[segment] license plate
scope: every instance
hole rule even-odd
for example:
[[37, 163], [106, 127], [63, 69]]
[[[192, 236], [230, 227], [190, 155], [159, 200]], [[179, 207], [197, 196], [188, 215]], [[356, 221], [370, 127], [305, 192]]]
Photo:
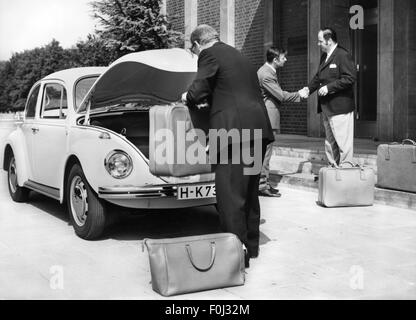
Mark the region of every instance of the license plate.
[[215, 185], [196, 185], [192, 186], [184, 186], [178, 187], [178, 191], [177, 198], [179, 200], [189, 200], [198, 199], [215, 198], [216, 196], [216, 192]]

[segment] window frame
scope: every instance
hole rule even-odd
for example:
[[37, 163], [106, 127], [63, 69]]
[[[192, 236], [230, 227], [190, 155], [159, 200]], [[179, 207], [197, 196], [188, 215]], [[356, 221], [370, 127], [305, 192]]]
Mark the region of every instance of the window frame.
[[[92, 74], [80, 78], [74, 83], [73, 92], [73, 102], [74, 100], [73, 107], [75, 112], [78, 113], [79, 110], [82, 105], [82, 102], [91, 90], [91, 89], [94, 85], [96, 81], [100, 78], [101, 74]], [[79, 106], [78, 107], [76, 98], [77, 91], [77, 87], [81, 81], [88, 79], [92, 79], [90, 78], [95, 78], [95, 82], [94, 83], [89, 89], [86, 94], [81, 101], [81, 105]]]
[[[26, 101], [24, 117], [26, 119], [31, 120], [36, 118], [37, 110], [37, 108], [41, 91], [42, 85], [41, 83], [36, 83], [30, 91], [28, 97], [27, 101]], [[39, 89], [37, 94], [35, 104], [33, 116], [27, 116], [28, 111], [29, 101], [31, 97], [37, 89]]]
[[[43, 84], [42, 97], [38, 115], [40, 120], [65, 120], [68, 116], [68, 112], [69, 108], [68, 103], [68, 91], [63, 83], [62, 83], [58, 81], [50, 81], [52, 82], [47, 82]], [[47, 87], [52, 85], [59, 85], [64, 90], [61, 90], [60, 105], [59, 112], [59, 116], [46, 116], [48, 117], [43, 116], [44, 108], [44, 101]], [[66, 107], [67, 113], [65, 116], [62, 112], [63, 103], [63, 97], [66, 96]]]

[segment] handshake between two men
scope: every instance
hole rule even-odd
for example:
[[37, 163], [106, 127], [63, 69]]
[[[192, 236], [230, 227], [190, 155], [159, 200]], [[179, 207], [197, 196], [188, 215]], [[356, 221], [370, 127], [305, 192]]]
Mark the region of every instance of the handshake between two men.
[[[304, 87], [304, 88], [298, 91], [298, 93], [302, 100], [303, 99], [308, 99], [310, 95], [310, 90], [308, 87]], [[327, 96], [329, 92], [327, 86], [322, 86], [318, 91], [318, 95], [321, 96]]]
[[[310, 90], [308, 87], [304, 87], [304, 88], [298, 91], [298, 93], [301, 99], [305, 100], [309, 98], [310, 94]], [[318, 95], [320, 96], [324, 96], [328, 95], [328, 90], [327, 86], [322, 86], [318, 91]], [[204, 102], [195, 106], [199, 109], [204, 109], [209, 107], [209, 106], [208, 102]], [[187, 104], [187, 92], [185, 92], [182, 96], [182, 98], [181, 99], [184, 104]]]

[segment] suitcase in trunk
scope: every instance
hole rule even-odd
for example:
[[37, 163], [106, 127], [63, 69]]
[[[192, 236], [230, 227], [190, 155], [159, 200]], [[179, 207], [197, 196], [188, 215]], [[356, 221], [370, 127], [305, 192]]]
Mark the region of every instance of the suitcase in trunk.
[[378, 148], [377, 164], [378, 180], [378, 187], [416, 193], [416, 143], [411, 140], [405, 140], [402, 144], [380, 145]]
[[331, 167], [321, 168], [319, 175], [319, 196], [318, 203], [328, 208], [339, 207], [372, 206], [374, 202], [375, 174], [373, 168], [366, 168], [355, 165], [351, 163], [348, 163], [351, 167], [346, 167], [347, 163], [344, 163], [338, 168]]
[[[210, 173], [214, 171], [209, 163], [209, 158], [206, 152], [206, 136], [201, 129], [198, 135], [195, 134], [194, 128], [188, 108], [182, 104], [178, 103], [170, 105], [152, 107], [149, 112], [150, 122], [149, 147], [149, 162], [150, 172], [156, 176], [177, 177], [183, 177]], [[190, 135], [188, 140], [185, 136]]]

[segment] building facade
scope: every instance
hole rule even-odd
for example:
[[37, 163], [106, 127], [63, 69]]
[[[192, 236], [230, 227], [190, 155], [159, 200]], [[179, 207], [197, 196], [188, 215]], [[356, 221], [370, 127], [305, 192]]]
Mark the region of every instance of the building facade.
[[[279, 71], [279, 80], [286, 91], [296, 91], [305, 86], [317, 70], [321, 53], [317, 45], [317, 34], [321, 27], [330, 26], [337, 31], [340, 45], [350, 50], [356, 62], [359, 76], [356, 86], [356, 137], [374, 138], [385, 141], [400, 141], [407, 138], [416, 139], [416, 2], [411, 0], [165, 0], [166, 9], [175, 29], [185, 34], [185, 46], [190, 47], [189, 35], [198, 24], [209, 24], [218, 30], [222, 41], [234, 46], [247, 56], [259, 68], [264, 62], [266, 49], [273, 45], [286, 48], [288, 52], [288, 61], [285, 67]], [[299, 104], [285, 104], [281, 110], [282, 132], [288, 134], [298, 134], [316, 137], [324, 136], [321, 117], [317, 112], [317, 99], [315, 94], [306, 102]], [[351, 8], [357, 5], [363, 10], [363, 29], [352, 29], [350, 22], [357, 17]]]

